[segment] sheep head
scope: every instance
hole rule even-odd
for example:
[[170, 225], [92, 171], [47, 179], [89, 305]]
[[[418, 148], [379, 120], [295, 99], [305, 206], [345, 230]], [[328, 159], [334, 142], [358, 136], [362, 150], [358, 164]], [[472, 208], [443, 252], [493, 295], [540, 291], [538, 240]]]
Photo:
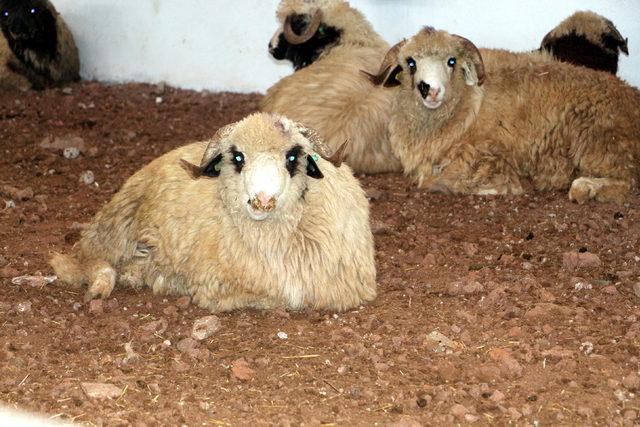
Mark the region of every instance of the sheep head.
[[367, 75], [374, 85], [382, 85], [386, 87], [402, 86], [406, 89], [411, 90], [428, 109], [437, 109], [445, 100], [448, 94], [456, 92], [456, 87], [471, 86], [481, 86], [485, 79], [485, 74], [483, 61], [479, 51], [473, 43], [466, 38], [441, 31], [437, 31], [430, 27], [426, 27], [409, 40], [404, 40], [391, 48], [385, 57], [378, 73], [374, 75], [362, 72]]
[[277, 14], [280, 25], [269, 43], [269, 52], [277, 60], [288, 60], [292, 62], [296, 71], [311, 64], [329, 49], [339, 43], [343, 32], [338, 25], [327, 23], [327, 15], [332, 16], [336, 14], [336, 9], [345, 8], [345, 3], [339, 0], [283, 0], [280, 4]]
[[207, 145], [200, 165], [193, 165], [182, 158], [181, 165], [193, 179], [220, 179], [221, 195], [225, 205], [231, 212], [240, 212], [253, 220], [264, 220], [268, 218], [287, 218], [287, 212], [304, 202], [304, 196], [312, 181], [324, 178], [327, 168], [340, 167], [345, 145], [331, 155], [315, 133], [301, 125], [281, 116], [262, 113], [257, 113], [219, 130], [215, 136]]
[[57, 50], [57, 41], [56, 12], [47, 0], [0, 0], [0, 26], [11, 47], [14, 51], [19, 50], [30, 49], [55, 57]]

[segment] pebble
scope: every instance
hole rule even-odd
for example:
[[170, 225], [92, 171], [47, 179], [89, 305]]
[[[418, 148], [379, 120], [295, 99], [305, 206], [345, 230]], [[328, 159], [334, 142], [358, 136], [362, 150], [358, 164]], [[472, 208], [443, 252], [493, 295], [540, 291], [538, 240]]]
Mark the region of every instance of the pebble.
[[243, 357], [239, 359], [235, 360], [231, 363], [231, 372], [233, 377], [242, 381], [246, 381], [252, 379], [255, 373], [255, 371], [250, 367], [248, 363]]
[[376, 235], [385, 235], [390, 233], [391, 231], [391, 227], [386, 223], [381, 221], [373, 220], [371, 224], [371, 229], [373, 234]]
[[148, 323], [141, 328], [142, 330], [152, 334], [156, 333], [161, 335], [165, 332], [168, 326], [167, 320], [163, 318], [159, 319]]
[[579, 253], [581, 252], [565, 252], [562, 256], [563, 267], [567, 269], [586, 268], [591, 268], [600, 266], [602, 264], [600, 259], [597, 255], [587, 252]]
[[479, 293], [484, 292], [485, 289], [483, 285], [476, 281], [464, 282], [466, 281], [457, 281], [459, 282], [454, 282], [448, 285], [447, 290], [447, 294], [451, 296], [468, 295], [478, 294]]
[[140, 360], [140, 355], [133, 350], [132, 343], [130, 342], [124, 344], [124, 348], [126, 353], [126, 355], [123, 360], [123, 364], [128, 364]]
[[511, 351], [507, 349], [503, 348], [495, 348], [490, 350], [488, 354], [491, 359], [500, 363], [503, 371], [507, 374], [512, 377], [520, 377], [523, 371], [523, 367], [520, 364], [512, 355]]
[[176, 306], [180, 309], [184, 310], [184, 309], [188, 308], [191, 302], [191, 297], [187, 296], [183, 296], [183, 297], [178, 298], [176, 302]]
[[447, 349], [457, 349], [461, 347], [460, 344], [452, 340], [443, 334], [437, 331], [433, 331], [426, 336], [426, 345], [430, 348], [435, 352], [443, 352]]
[[453, 415], [457, 418], [462, 419], [468, 413], [467, 408], [462, 405], [458, 404], [454, 404], [451, 408], [450, 412]]
[[191, 337], [196, 340], [201, 341], [208, 338], [215, 333], [221, 328], [221, 322], [217, 316], [212, 315], [200, 318], [195, 321], [192, 330]]
[[177, 343], [176, 347], [180, 352], [190, 354], [194, 351], [193, 350], [197, 348], [199, 344], [195, 339], [191, 338], [184, 338]]
[[28, 301], [24, 302], [22, 302], [17, 304], [16, 307], [16, 311], [20, 313], [27, 313], [31, 311], [32, 307], [32, 303]]
[[634, 293], [637, 298], [640, 298], [640, 282], [638, 282], [633, 285], [633, 289]]
[[104, 306], [103, 301], [102, 299], [94, 299], [89, 302], [89, 311], [92, 315], [97, 316], [103, 314], [104, 310]]
[[279, 339], [283, 340], [287, 340], [288, 338], [288, 334], [286, 332], [280, 331], [276, 334]]
[[84, 139], [78, 136], [71, 135], [67, 135], [62, 137], [56, 137], [52, 142], [50, 137], [43, 139], [40, 144], [40, 147], [46, 149], [59, 150], [63, 150], [66, 148], [76, 148], [80, 152], [84, 152], [86, 145]]
[[16, 206], [15, 202], [12, 200], [8, 200], [6, 201], [5, 202], [5, 209], [14, 209]]
[[556, 320], [558, 315], [571, 315], [572, 311], [570, 308], [555, 304], [551, 303], [537, 303], [535, 307], [526, 312], [524, 316], [525, 319], [531, 321], [540, 321], [545, 320], [551, 318]]
[[463, 248], [464, 251], [467, 256], [472, 257], [478, 253], [479, 249], [477, 244], [466, 242], [462, 244]]
[[1, 254], [0, 257], [0, 267], [2, 267], [6, 266], [7, 263], [8, 265], [8, 261], [5, 257], [4, 258]]
[[94, 173], [90, 170], [88, 170], [83, 172], [80, 176], [80, 182], [84, 183], [86, 185], [91, 185], [95, 182], [95, 178]]
[[622, 383], [624, 387], [631, 391], [640, 390], [640, 377], [635, 373], [631, 373], [631, 374], [623, 378]]
[[67, 95], [71, 95], [73, 92], [72, 88], [70, 87], [65, 87], [61, 90], [63, 94]]
[[638, 412], [634, 411], [636, 410], [628, 409], [630, 410], [626, 410], [623, 414], [623, 418], [626, 420], [635, 421], [638, 417]]
[[102, 399], [111, 399], [119, 397], [122, 393], [123, 389], [112, 384], [104, 383], [94, 383], [82, 382], [81, 387], [84, 392], [87, 396], [91, 398]]
[[501, 392], [498, 390], [497, 390], [493, 392], [490, 398], [491, 401], [495, 403], [497, 403], [501, 402], [505, 399], [505, 395]]
[[12, 278], [11, 282], [15, 285], [28, 285], [32, 287], [42, 288], [48, 284], [54, 283], [57, 279], [57, 276], [20, 276]]
[[67, 159], [76, 159], [80, 154], [80, 150], [76, 147], [68, 147], [63, 149], [63, 156]]
[[615, 295], [619, 294], [619, 293], [615, 285], [609, 285], [611, 286], [606, 286], [606, 287], [602, 289], [602, 292], [609, 295]]
[[374, 201], [380, 199], [383, 193], [379, 190], [374, 188], [369, 188], [365, 190], [366, 197], [370, 200]]

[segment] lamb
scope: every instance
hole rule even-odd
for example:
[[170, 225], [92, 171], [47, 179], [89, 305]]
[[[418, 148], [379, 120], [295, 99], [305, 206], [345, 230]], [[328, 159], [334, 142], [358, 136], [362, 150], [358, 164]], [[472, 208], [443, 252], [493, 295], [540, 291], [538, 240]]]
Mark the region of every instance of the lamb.
[[34, 89], [41, 89], [60, 85], [79, 80], [79, 63], [78, 52], [72, 35], [65, 22], [48, 0], [0, 0], [0, 26], [8, 44], [14, 55], [5, 62], [6, 66], [11, 70], [27, 78]]
[[391, 153], [387, 132], [387, 125], [391, 104], [391, 97], [383, 90], [372, 87], [360, 77], [360, 69], [375, 71], [389, 46], [375, 31], [363, 15], [346, 2], [339, 0], [283, 0], [279, 5], [277, 16], [282, 24], [270, 44], [270, 51], [276, 59], [290, 59], [297, 71], [281, 80], [268, 90], [261, 103], [261, 110], [285, 115], [316, 130], [331, 148], [335, 149], [347, 139], [351, 141], [345, 160], [357, 173], [379, 173], [400, 170], [400, 163]]
[[133, 287], [150, 286], [155, 293], [191, 296], [194, 303], [213, 312], [223, 312], [245, 307], [260, 309], [282, 308], [295, 310], [305, 308], [341, 311], [357, 306], [376, 297], [376, 280], [373, 239], [369, 224], [368, 201], [348, 166], [341, 164], [344, 147], [329, 157], [326, 147], [314, 132], [284, 117], [262, 113], [257, 113], [221, 129], [212, 139], [178, 148], [153, 161], [131, 177], [107, 205], [99, 211], [78, 242], [74, 255], [55, 254], [50, 262], [61, 281], [74, 285], [88, 284], [86, 299], [109, 296], [116, 284]]
[[[360, 79], [359, 70], [374, 72], [384, 56], [389, 47], [360, 12], [343, 0], [281, 0], [276, 16], [281, 24], [269, 44], [269, 51], [275, 59], [291, 61], [296, 71], [278, 82], [268, 90], [261, 103], [261, 110], [285, 115], [316, 129], [332, 148], [336, 148], [346, 139], [351, 139], [350, 150], [345, 160], [356, 172], [369, 174], [400, 171], [402, 166], [390, 149], [387, 125], [391, 110], [391, 96], [384, 91], [372, 88]], [[489, 73], [495, 68], [500, 68], [507, 62], [554, 61], [553, 57], [545, 51], [518, 54], [497, 49], [482, 51], [487, 61], [486, 68]], [[557, 46], [552, 52], [564, 53], [565, 39], [558, 39]], [[598, 23], [604, 18], [592, 17]], [[584, 22], [588, 22], [589, 17], [585, 17]]]
[[591, 11], [579, 11], [567, 18], [543, 38], [541, 49], [549, 52], [555, 57], [562, 61], [616, 74], [618, 70], [619, 52], [629, 55], [628, 46], [628, 40], [623, 37], [613, 23], [606, 18]]
[[375, 84], [397, 88], [389, 128], [392, 149], [402, 162], [405, 173], [412, 177], [420, 187], [463, 194], [523, 194], [529, 182], [537, 190], [557, 190], [569, 188], [569, 199], [582, 203], [590, 199], [620, 203], [636, 188], [640, 171], [640, 92], [612, 75], [558, 62], [535, 62], [496, 70], [490, 75], [486, 75], [481, 53], [470, 40], [428, 27], [410, 39], [391, 48], [377, 75], [369, 77]]

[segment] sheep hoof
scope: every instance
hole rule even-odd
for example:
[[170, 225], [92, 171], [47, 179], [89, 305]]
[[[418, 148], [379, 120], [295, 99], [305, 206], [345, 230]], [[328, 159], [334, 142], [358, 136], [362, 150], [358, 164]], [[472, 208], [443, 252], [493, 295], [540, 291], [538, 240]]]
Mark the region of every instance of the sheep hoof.
[[116, 272], [110, 267], [106, 267], [97, 271], [94, 275], [94, 279], [90, 284], [84, 298], [86, 302], [96, 298], [105, 298], [109, 297], [114, 288], [116, 280]]
[[581, 177], [574, 180], [569, 191], [569, 200], [582, 204], [592, 199], [602, 202], [612, 202], [620, 204], [624, 202], [627, 193], [629, 192], [631, 185], [625, 181], [606, 178], [593, 178]]

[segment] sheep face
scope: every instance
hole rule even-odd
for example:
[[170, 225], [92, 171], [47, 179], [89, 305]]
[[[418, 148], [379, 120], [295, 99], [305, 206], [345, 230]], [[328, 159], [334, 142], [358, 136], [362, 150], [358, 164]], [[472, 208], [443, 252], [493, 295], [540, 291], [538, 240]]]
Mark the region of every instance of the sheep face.
[[[310, 5], [314, 2], [305, 2], [293, 8], [289, 5], [289, 1], [285, 0], [279, 10], [287, 9], [287, 13], [279, 13], [280, 26], [269, 43], [269, 52], [276, 60], [290, 60], [296, 71], [311, 64], [319, 58], [322, 53], [339, 42], [342, 31], [337, 28], [326, 23], [320, 5]], [[310, 6], [318, 6], [313, 8]]]
[[194, 178], [220, 180], [220, 196], [227, 211], [234, 216], [257, 221], [287, 221], [292, 218], [304, 202], [304, 197], [311, 180], [320, 179], [324, 176], [319, 167], [317, 162], [321, 156], [315, 152], [310, 131], [285, 118], [264, 114], [255, 114], [236, 124], [223, 128], [208, 145], [200, 166], [191, 165], [183, 160], [183, 165]]
[[368, 75], [375, 84], [382, 84], [387, 87], [401, 86], [406, 90], [411, 91], [416, 98], [420, 102], [428, 109], [437, 109], [449, 99], [453, 98], [466, 86], [481, 86], [484, 80], [484, 66], [478, 49], [468, 40], [459, 36], [437, 31], [427, 27], [408, 41], [403, 41], [391, 48], [386, 57], [377, 76]]
[[12, 48], [31, 49], [47, 54], [53, 58], [56, 54], [57, 38], [56, 17], [47, 3], [41, 0], [1, 0], [0, 5], [0, 25], [4, 34]]

